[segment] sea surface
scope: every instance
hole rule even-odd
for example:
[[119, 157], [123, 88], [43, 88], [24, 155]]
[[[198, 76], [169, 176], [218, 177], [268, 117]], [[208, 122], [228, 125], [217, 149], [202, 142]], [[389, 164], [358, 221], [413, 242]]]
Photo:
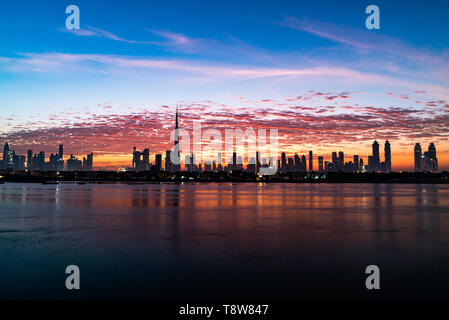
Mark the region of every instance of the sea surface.
[[[449, 185], [363, 184], [260, 184], [254, 183], [130, 184], [76, 184], [72, 183], [53, 185], [6, 183], [0, 186], [0, 299], [84, 299], [135, 298], [160, 300], [193, 299], [207, 300], [252, 298], [262, 299], [449, 299]], [[376, 264], [380, 270], [380, 290], [367, 290], [365, 286], [365, 267]], [[65, 268], [69, 265], [77, 265], [80, 270], [80, 290], [67, 290]]]

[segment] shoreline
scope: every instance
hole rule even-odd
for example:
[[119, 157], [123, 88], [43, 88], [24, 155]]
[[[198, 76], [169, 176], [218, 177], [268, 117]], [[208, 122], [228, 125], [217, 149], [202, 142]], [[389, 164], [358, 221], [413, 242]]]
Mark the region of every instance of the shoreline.
[[419, 172], [395, 172], [387, 173], [365, 172], [278, 172], [273, 175], [257, 175], [253, 172], [242, 171], [220, 172], [209, 171], [197, 172], [133, 171], [124, 172], [108, 171], [22, 171], [0, 170], [0, 183], [8, 182], [52, 184], [64, 183], [83, 184], [112, 184], [116, 183], [137, 184], [162, 183], [314, 183], [393, 183], [402, 184], [406, 183], [419, 184], [449, 184], [449, 172], [423, 173]]

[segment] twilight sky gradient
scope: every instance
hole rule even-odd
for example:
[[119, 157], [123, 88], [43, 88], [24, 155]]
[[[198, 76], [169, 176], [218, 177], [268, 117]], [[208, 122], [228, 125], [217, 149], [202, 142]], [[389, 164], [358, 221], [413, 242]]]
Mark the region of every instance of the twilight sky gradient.
[[[8, 141], [18, 153], [25, 154], [26, 150], [56, 152], [59, 142], [64, 144], [66, 152], [78, 155], [95, 152], [95, 168], [114, 168], [131, 165], [132, 147], [149, 148], [152, 156], [170, 148], [169, 136], [173, 125], [175, 106], [180, 107], [180, 125], [190, 131], [194, 120], [201, 120], [203, 128], [274, 128], [279, 130], [280, 148], [290, 154], [311, 151], [328, 159], [332, 151], [344, 151], [348, 158], [357, 153], [366, 160], [372, 141], [391, 139], [393, 170], [409, 170], [413, 164], [413, 144], [419, 141], [425, 150], [430, 142], [435, 142], [441, 169], [449, 170], [449, 1], [248, 1], [30, 1], [3, 2], [0, 15], [0, 144]], [[73, 31], [65, 30], [65, 6], [77, 4], [81, 12], [81, 30]], [[381, 30], [365, 29], [365, 7], [370, 4], [378, 5], [381, 12]]]

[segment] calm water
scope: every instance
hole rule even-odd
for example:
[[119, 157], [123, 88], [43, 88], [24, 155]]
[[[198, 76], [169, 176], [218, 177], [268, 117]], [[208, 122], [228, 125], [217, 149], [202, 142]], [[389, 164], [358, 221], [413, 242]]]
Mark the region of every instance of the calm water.
[[[0, 184], [0, 298], [118, 298], [189, 299], [275, 298], [280, 299], [303, 298], [449, 298], [449, 185], [335, 184], [163, 184], [129, 185], [125, 184], [87, 185], [63, 184], [59, 185], [17, 184]], [[379, 265], [381, 272], [381, 291], [374, 292], [364, 289], [365, 267], [370, 264]], [[65, 267], [70, 264], [78, 265], [81, 271], [81, 291], [65, 290]]]

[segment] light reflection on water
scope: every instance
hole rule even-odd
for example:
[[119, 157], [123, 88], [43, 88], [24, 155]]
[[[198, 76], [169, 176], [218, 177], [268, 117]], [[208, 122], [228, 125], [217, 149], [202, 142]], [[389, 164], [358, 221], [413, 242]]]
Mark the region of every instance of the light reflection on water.
[[[191, 184], [95, 184], [73, 185], [0, 184], [0, 298], [95, 298], [102, 297], [185, 298], [256, 297], [279, 298], [315, 298], [370, 297], [364, 288], [364, 268], [369, 264], [378, 264], [382, 273], [381, 298], [449, 297], [449, 185], [344, 184], [257, 184], [253, 183]], [[75, 294], [64, 289], [65, 267], [69, 264], [78, 264], [82, 273], [82, 290]]]

